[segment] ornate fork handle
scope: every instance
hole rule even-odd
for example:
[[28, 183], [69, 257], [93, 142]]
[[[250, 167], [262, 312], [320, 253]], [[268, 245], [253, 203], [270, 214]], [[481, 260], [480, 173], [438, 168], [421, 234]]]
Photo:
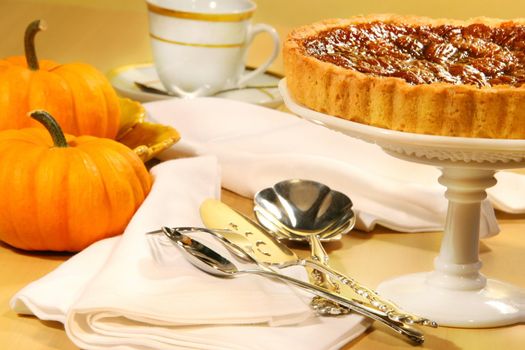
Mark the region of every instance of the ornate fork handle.
[[378, 293], [371, 289], [362, 285], [357, 281], [350, 277], [343, 275], [330, 267], [308, 259], [302, 259], [296, 262], [303, 266], [317, 269], [333, 278], [343, 285], [347, 286], [355, 293], [370, 302], [370, 305], [385, 313], [391, 320], [408, 324], [415, 324], [437, 328], [437, 322], [405, 312], [392, 302], [381, 297]]

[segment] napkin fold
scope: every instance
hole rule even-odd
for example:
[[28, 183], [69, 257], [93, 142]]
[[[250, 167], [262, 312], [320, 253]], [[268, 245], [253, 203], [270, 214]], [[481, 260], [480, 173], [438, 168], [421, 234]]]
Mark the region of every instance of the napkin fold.
[[[447, 210], [447, 202], [444, 196], [445, 188], [436, 181], [441, 174], [437, 167], [401, 160], [388, 155], [377, 146], [309, 122], [290, 114], [241, 102], [214, 98], [200, 98], [192, 100], [176, 99], [148, 103], [144, 105], [151, 119], [177, 128], [183, 136], [182, 140], [161, 155], [161, 159], [168, 159], [182, 155], [217, 155], [221, 166], [223, 186], [243, 196], [252, 197], [258, 191], [285, 179], [301, 178], [319, 181], [346, 194], [352, 199], [357, 215], [356, 228], [369, 232], [378, 224], [401, 232], [437, 231], [443, 229]], [[499, 230], [493, 207], [515, 213], [525, 212], [525, 176], [508, 172], [498, 172], [496, 176], [499, 184], [488, 190], [489, 200], [483, 202], [480, 226], [481, 237], [486, 237], [496, 234]]]
[[[251, 275], [230, 279], [222, 279], [203, 273], [187, 262], [172, 245], [145, 233], [166, 226], [202, 226], [198, 210], [203, 199], [220, 197], [220, 170], [215, 157], [207, 156], [167, 161], [153, 168], [154, 183], [150, 193], [130, 222], [123, 235], [97, 242], [76, 255], [49, 274], [25, 287], [12, 298], [10, 307], [18, 313], [35, 315], [43, 320], [54, 320], [64, 323], [67, 334], [76, 345], [83, 349], [250, 349], [258, 350], [284, 348], [319, 349], [337, 349], [364, 331], [369, 324], [359, 315], [351, 315], [340, 318], [315, 318], [308, 305], [309, 297], [285, 284]], [[290, 271], [297, 275], [302, 271]]]

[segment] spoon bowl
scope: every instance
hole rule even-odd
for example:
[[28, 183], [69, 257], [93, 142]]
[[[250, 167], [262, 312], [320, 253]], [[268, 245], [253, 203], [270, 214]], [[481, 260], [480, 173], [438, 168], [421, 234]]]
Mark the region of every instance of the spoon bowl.
[[[303, 242], [308, 241], [308, 236], [313, 233], [310, 231], [292, 231], [275, 218], [272, 214], [262, 207], [255, 205], [254, 210], [255, 215], [260, 224], [279, 239], [290, 241], [299, 241]], [[318, 232], [313, 232], [317, 234], [322, 242], [327, 242], [339, 240], [345, 234], [352, 230], [355, 224], [356, 218], [352, 211], [349, 211], [338, 220], [334, 222], [323, 230]]]
[[[352, 207], [352, 203], [349, 197], [340, 192], [332, 190], [327, 186], [318, 182], [307, 180], [293, 179], [279, 182], [272, 187], [261, 190], [254, 197], [256, 207], [265, 212], [267, 218], [273, 218], [273, 221], [279, 223], [285, 236], [289, 235], [296, 239], [306, 235], [317, 234], [324, 238], [329, 238], [338, 234], [337, 227], [345, 226], [350, 221], [356, 222]], [[336, 228], [331, 230], [328, 228]]]
[[[180, 250], [189, 262], [204, 272], [221, 277], [231, 277], [237, 273], [239, 273], [237, 267], [229, 260], [220, 254], [200, 242], [182, 234], [179, 231], [163, 227], [162, 232], [171, 239]], [[239, 252], [236, 252], [237, 256]]]

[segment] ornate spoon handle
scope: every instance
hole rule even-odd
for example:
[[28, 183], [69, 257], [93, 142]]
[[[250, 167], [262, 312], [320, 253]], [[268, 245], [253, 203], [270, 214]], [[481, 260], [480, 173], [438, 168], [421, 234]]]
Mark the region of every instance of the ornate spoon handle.
[[[335, 316], [347, 314], [350, 310], [350, 309], [325, 298], [317, 297], [312, 299], [311, 304], [312, 308], [319, 314], [323, 316]], [[323, 287], [332, 292], [340, 294], [340, 285], [328, 275], [313, 267], [310, 272], [310, 277], [316, 285]], [[327, 268], [330, 268], [328, 263], [329, 259], [328, 255], [322, 245], [319, 236], [315, 235], [309, 236], [309, 244], [311, 248], [311, 257], [316, 263], [320, 263]]]
[[[417, 324], [425, 326], [437, 327], [437, 322], [405, 312], [392, 302], [383, 298], [373, 290], [367, 287], [362, 285], [357, 281], [350, 277], [343, 275], [330, 267], [308, 259], [303, 259], [298, 261], [298, 264], [316, 269], [328, 275], [343, 285], [349, 287], [354, 293], [368, 301], [371, 306], [385, 313], [391, 320], [408, 324]], [[344, 291], [339, 292], [344, 295]]]

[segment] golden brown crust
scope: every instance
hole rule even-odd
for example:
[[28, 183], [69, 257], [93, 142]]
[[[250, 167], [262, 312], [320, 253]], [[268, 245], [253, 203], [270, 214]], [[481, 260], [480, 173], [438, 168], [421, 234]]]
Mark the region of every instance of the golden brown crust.
[[410, 25], [438, 25], [447, 24], [465, 26], [475, 23], [481, 23], [490, 26], [498, 26], [503, 23], [512, 23], [525, 26], [525, 19], [502, 20], [482, 17], [464, 21], [410, 16], [384, 15], [371, 16], [359, 16], [346, 19], [331, 19], [295, 29], [288, 36], [284, 43], [283, 49], [284, 63], [288, 90], [296, 101], [314, 110], [346, 119], [379, 127], [409, 132], [450, 136], [494, 138], [525, 139], [525, 87], [513, 87], [502, 85], [481, 88], [471, 85], [457, 85], [442, 83], [411, 85], [401, 78], [373, 76], [325, 62], [304, 53], [301, 44], [303, 40], [331, 28], [375, 21], [395, 22]]

